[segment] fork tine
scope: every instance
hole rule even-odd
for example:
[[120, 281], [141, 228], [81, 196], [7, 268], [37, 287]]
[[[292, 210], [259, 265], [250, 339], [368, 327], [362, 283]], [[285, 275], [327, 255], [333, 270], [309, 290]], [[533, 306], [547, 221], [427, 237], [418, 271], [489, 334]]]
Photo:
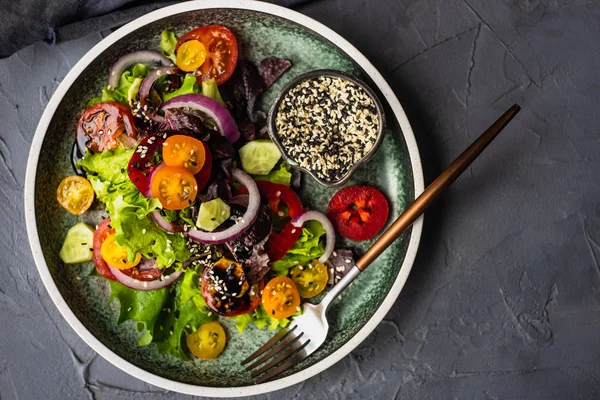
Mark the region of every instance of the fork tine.
[[304, 334], [302, 331], [298, 336], [295, 332], [291, 332], [282, 339], [282, 340], [267, 351], [258, 359], [250, 365], [246, 367], [246, 371], [253, 369], [273, 357], [282, 352], [292, 344], [299, 340]]
[[269, 370], [270, 369], [276, 366], [304, 348], [310, 341], [310, 339], [303, 343], [299, 340], [294, 341], [291, 345], [284, 350], [280, 352], [269, 362], [257, 370], [251, 375], [253, 379]]
[[276, 376], [298, 363], [305, 359], [308, 355], [304, 347], [308, 342], [303, 345], [301, 349], [295, 353], [285, 361], [268, 372], [256, 380], [256, 384], [262, 383]]
[[295, 330], [297, 326], [295, 325], [288, 328], [283, 328], [268, 341], [251, 355], [240, 363], [244, 365], [253, 360], [262, 354], [266, 351], [272, 346], [284, 338], [291, 332]]

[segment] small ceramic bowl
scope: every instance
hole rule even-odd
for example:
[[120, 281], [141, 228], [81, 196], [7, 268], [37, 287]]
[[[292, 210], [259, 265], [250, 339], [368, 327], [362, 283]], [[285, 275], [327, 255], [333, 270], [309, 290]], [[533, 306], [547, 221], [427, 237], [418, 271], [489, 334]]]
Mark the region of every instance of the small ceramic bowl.
[[[268, 127], [269, 135], [273, 141], [278, 147], [285, 161], [292, 167], [307, 173], [309, 175], [321, 185], [330, 188], [340, 187], [349, 180], [355, 171], [370, 160], [375, 154], [382, 143], [385, 131], [385, 114], [382, 104], [373, 90], [364, 82], [343, 72], [329, 69], [321, 69], [308, 72], [297, 77], [287, 84], [280, 93], [271, 107], [268, 116]], [[289, 92], [303, 82], [312, 79], [317, 78], [322, 76], [327, 77], [341, 78], [348, 81], [363, 89], [373, 100], [375, 104], [379, 121], [379, 127], [374, 144], [371, 150], [352, 166], [342, 178], [334, 181], [330, 181], [319, 178], [312, 170], [302, 167], [290, 156], [281, 142], [276, 127], [276, 118], [281, 103]]]

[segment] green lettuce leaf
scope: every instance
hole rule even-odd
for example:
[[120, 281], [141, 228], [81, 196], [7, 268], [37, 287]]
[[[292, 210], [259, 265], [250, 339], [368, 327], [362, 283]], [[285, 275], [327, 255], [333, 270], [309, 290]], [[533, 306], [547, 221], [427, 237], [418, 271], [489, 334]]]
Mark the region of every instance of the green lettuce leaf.
[[152, 341], [156, 322], [167, 301], [169, 293], [167, 288], [150, 291], [140, 291], [131, 289], [117, 282], [109, 281], [111, 288], [110, 302], [118, 298], [120, 305], [118, 324], [128, 320], [133, 320], [137, 322], [137, 331], [143, 334], [138, 338], [138, 344], [141, 346], [147, 345]]
[[273, 183], [283, 184], [287, 186], [291, 186], [291, 180], [292, 176], [291, 172], [291, 168], [289, 164], [283, 161], [279, 164], [279, 168], [274, 168], [269, 174], [265, 175], [252, 175], [253, 179], [263, 181], [269, 181]]
[[176, 61], [175, 50], [177, 39], [173, 31], [166, 30], [161, 31], [161, 41], [159, 46], [165, 56], [175, 63]]
[[172, 266], [175, 264], [181, 264], [189, 258], [191, 254], [185, 243], [185, 238], [178, 234], [170, 234], [157, 226], [153, 220], [147, 216], [140, 218], [134, 213], [129, 212], [121, 214], [120, 218], [113, 220], [111, 215], [111, 225], [117, 232], [116, 241], [128, 250], [128, 258], [133, 261], [136, 253], [140, 253], [144, 256], [149, 258], [156, 257], [156, 265], [161, 268]]
[[202, 82], [202, 94], [208, 97], [210, 97], [217, 101], [223, 105], [225, 105], [225, 104], [220, 94], [215, 78], [211, 78], [211, 79], [203, 81]]
[[87, 152], [82, 160], [78, 165], [86, 171], [97, 198], [105, 204], [111, 218], [111, 226], [116, 230], [116, 241], [127, 249], [129, 259], [133, 260], [136, 254], [141, 253], [144, 257], [156, 258], [158, 267], [167, 267], [186, 261], [191, 255], [185, 244], [185, 239], [179, 235], [170, 234], [157, 226], [148, 214], [163, 208], [159, 200], [154, 198], [150, 199], [143, 196], [129, 178], [126, 171], [129, 160], [134, 151], [120, 148], [115, 150], [98, 153]]
[[192, 207], [188, 207], [178, 212], [180, 213], [179, 214], [179, 218], [187, 224], [191, 226], [195, 226], [196, 222], [192, 217]]
[[198, 329], [200, 325], [214, 320], [218, 317], [210, 312], [201, 294], [200, 285], [201, 271], [191, 269], [187, 269], [183, 278], [179, 281], [175, 287], [175, 293], [167, 307], [167, 312], [161, 314], [157, 324], [159, 328], [155, 332], [153, 340], [157, 345], [159, 352], [169, 354], [187, 361], [189, 357], [184, 350], [182, 343], [186, 336]]
[[177, 96], [187, 94], [198, 93], [200, 92], [200, 88], [197, 83], [196, 76], [188, 73], [184, 78], [180, 88], [172, 92], [168, 92], [163, 94], [163, 100], [166, 101]]
[[140, 63], [134, 65], [131, 69], [124, 72], [122, 74], [119, 81], [119, 86], [116, 88], [109, 88], [105, 86], [102, 91], [101, 96], [91, 99], [87, 105], [88, 107], [99, 102], [111, 101], [115, 101], [128, 106], [130, 100], [135, 100], [141, 84], [143, 80], [152, 70], [152, 68]]
[[272, 270], [279, 275], [287, 275], [289, 269], [297, 265], [306, 263], [321, 256], [324, 252], [324, 236], [326, 232], [322, 225], [317, 221], [307, 221], [304, 225], [302, 233], [298, 240], [286, 254], [279, 260], [271, 263]]
[[86, 107], [89, 107], [97, 103], [104, 102], [111, 102], [117, 101], [114, 96], [112, 90], [109, 90], [105, 84], [105, 87], [102, 89], [101, 96], [93, 98], [87, 103]]
[[128, 320], [136, 320], [138, 332], [142, 335], [138, 338], [138, 345], [143, 346], [155, 343], [160, 352], [185, 360], [189, 359], [182, 344], [185, 337], [198, 329], [200, 325], [214, 320], [218, 317], [209, 311], [202, 296], [200, 286], [200, 271], [188, 268], [181, 279], [169, 287], [151, 291], [140, 291], [131, 289], [117, 282], [110, 282], [111, 288], [111, 301], [118, 298], [120, 305], [118, 324]]
[[107, 181], [113, 183], [121, 182], [129, 179], [126, 171], [128, 163], [134, 153], [134, 149], [127, 150], [121, 147], [120, 147], [115, 150], [109, 150], [98, 153], [86, 152], [83, 159], [77, 164], [87, 172], [93, 174], [103, 181]]
[[[286, 327], [291, 322], [288, 318], [279, 320], [269, 315], [261, 304], [254, 312], [241, 315], [235, 317], [235, 325], [239, 333], [243, 333], [248, 324], [254, 323], [257, 328], [262, 329], [266, 327], [270, 330], [273, 330]], [[301, 311], [293, 315], [295, 316], [300, 315]]]

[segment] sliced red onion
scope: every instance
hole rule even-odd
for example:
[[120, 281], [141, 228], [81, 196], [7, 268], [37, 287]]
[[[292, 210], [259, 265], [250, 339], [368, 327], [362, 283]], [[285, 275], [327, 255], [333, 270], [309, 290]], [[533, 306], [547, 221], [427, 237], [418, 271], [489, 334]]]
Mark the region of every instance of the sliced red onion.
[[147, 177], [147, 189], [145, 193], [142, 194], [147, 198], [151, 198], [155, 197], [152, 192], [152, 184], [151, 184], [154, 174], [165, 166], [164, 162], [162, 162], [156, 166], [150, 173]]
[[301, 228], [306, 221], [313, 220], [317, 221], [321, 223], [326, 232], [326, 245], [324, 253], [318, 260], [323, 263], [329, 259], [334, 250], [336, 238], [334, 227], [328, 218], [323, 213], [312, 210], [310, 211], [304, 211], [297, 215], [291, 222], [295, 227]]
[[214, 120], [220, 133], [232, 143], [236, 142], [240, 136], [239, 130], [235, 121], [226, 107], [215, 100], [209, 97], [199, 94], [188, 94], [175, 97], [167, 101], [161, 106], [161, 110], [184, 108], [192, 110], [197, 110], [201, 112], [211, 119]]
[[157, 290], [167, 286], [173, 283], [182, 275], [183, 271], [179, 271], [172, 273], [169, 275], [164, 275], [152, 281], [141, 281], [126, 275], [118, 269], [108, 265], [109, 268], [116, 279], [122, 284], [132, 289], [146, 291]]
[[231, 227], [222, 231], [216, 232], [206, 232], [195, 229], [191, 229], [188, 233], [189, 238], [204, 244], [221, 244], [233, 240], [244, 232], [254, 223], [260, 208], [260, 194], [257, 186], [254, 180], [246, 173], [238, 169], [232, 169], [232, 176], [244, 186], [248, 189], [249, 200], [247, 208], [240, 221], [235, 224]]
[[[155, 69], [146, 76], [140, 85], [139, 94], [139, 102], [141, 109], [140, 111], [149, 118], [159, 122], [163, 121], [164, 117], [156, 113], [157, 110], [153, 110], [148, 101], [150, 97], [150, 92], [154, 83], [162, 76], [169, 75], [178, 75], [182, 73], [176, 66], [167, 66], [165, 67], [160, 67]], [[169, 103], [167, 102], [163, 104]]]
[[109, 71], [108, 88], [113, 89], [118, 88], [121, 75], [126, 69], [135, 64], [140, 63], [151, 67], [164, 66], [169, 66], [173, 64], [168, 58], [157, 52], [145, 50], [133, 52], [119, 58], [112, 66]]
[[180, 232], [184, 231], [182, 226], [175, 225], [171, 223], [163, 217], [160, 213], [156, 211], [151, 213], [152, 217], [159, 227], [169, 232]]
[[234, 204], [247, 208], [249, 203], [249, 195], [247, 194], [241, 194], [231, 198], [228, 202], [230, 204]]

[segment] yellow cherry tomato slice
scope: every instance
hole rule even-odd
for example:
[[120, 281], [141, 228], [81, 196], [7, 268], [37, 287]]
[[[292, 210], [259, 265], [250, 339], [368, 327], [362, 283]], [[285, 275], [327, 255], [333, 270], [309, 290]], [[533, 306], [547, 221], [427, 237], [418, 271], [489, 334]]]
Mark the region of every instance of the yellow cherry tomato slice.
[[107, 264], [115, 268], [122, 270], [133, 268], [141, 262], [141, 254], [137, 253], [134, 261], [132, 262], [128, 261], [127, 250], [116, 242], [116, 233], [112, 233], [106, 237], [106, 238], [102, 244], [100, 250], [102, 257]]
[[94, 192], [91, 183], [85, 178], [78, 176], [68, 176], [62, 180], [57, 189], [56, 195], [58, 203], [69, 212], [76, 215], [82, 214], [89, 209], [94, 199]]
[[262, 296], [262, 304], [266, 311], [273, 317], [277, 319], [282, 319], [287, 318], [296, 313], [300, 303], [300, 296], [297, 288], [294, 282], [289, 277], [279, 276], [270, 280], [264, 288]]
[[194, 356], [203, 359], [213, 359], [221, 354], [225, 346], [227, 340], [225, 332], [221, 324], [217, 321], [213, 321], [202, 325], [193, 333], [186, 337], [186, 344]]
[[297, 265], [292, 271], [291, 278], [296, 285], [300, 295], [303, 298], [311, 298], [321, 293], [325, 288], [329, 279], [328, 271], [326, 266], [317, 260], [312, 260], [311, 262], [303, 266]]
[[164, 208], [170, 210], [181, 210], [191, 205], [194, 201], [196, 197], [198, 188], [196, 180], [193, 174], [187, 170], [181, 167], [175, 167], [165, 166], [154, 173], [151, 183], [152, 194], [159, 199]]
[[205, 162], [206, 157], [204, 144], [201, 141], [191, 137], [183, 135], [170, 136], [163, 144], [162, 151], [163, 160], [167, 166], [180, 167], [184, 168], [193, 174], [195, 174], [201, 170]]
[[177, 66], [182, 70], [187, 72], [191, 72], [199, 68], [204, 62], [206, 58], [206, 48], [199, 40], [189, 40], [181, 45], [177, 50], [176, 61]]

